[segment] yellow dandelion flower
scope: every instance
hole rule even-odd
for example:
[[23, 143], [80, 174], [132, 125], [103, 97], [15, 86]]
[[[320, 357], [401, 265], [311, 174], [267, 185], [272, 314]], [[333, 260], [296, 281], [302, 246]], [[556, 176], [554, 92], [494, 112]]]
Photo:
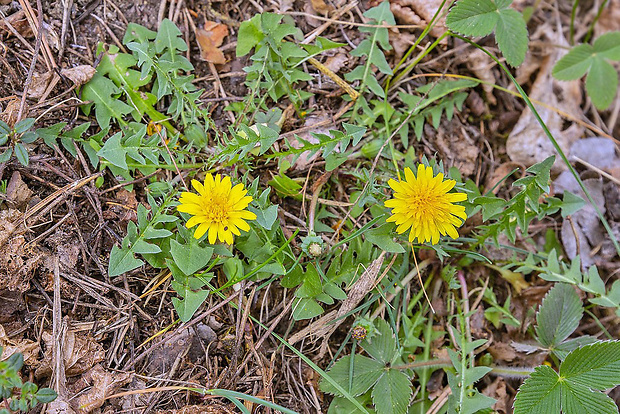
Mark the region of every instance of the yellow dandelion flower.
[[187, 213], [193, 216], [186, 223], [187, 229], [198, 225], [193, 236], [198, 239], [208, 232], [208, 242], [213, 245], [218, 239], [229, 244], [233, 244], [233, 235], [240, 235], [240, 230], [249, 231], [250, 227], [245, 220], [256, 220], [256, 215], [246, 209], [253, 198], [247, 195], [247, 191], [242, 184], [233, 185], [229, 176], [222, 178], [219, 174], [214, 177], [211, 173], [207, 174], [203, 184], [196, 180], [192, 180], [192, 186], [199, 193], [182, 192], [179, 200], [180, 204], [177, 208], [180, 212]]
[[386, 221], [393, 222], [398, 226], [396, 230], [399, 235], [410, 229], [409, 238], [410, 243], [416, 239], [421, 243], [429, 241], [433, 244], [437, 243], [441, 235], [447, 235], [453, 238], [458, 238], [458, 233], [456, 229], [467, 218], [464, 207], [453, 203], [466, 200], [467, 196], [463, 193], [448, 193], [457, 183], [450, 179], [444, 180], [444, 175], [440, 173], [434, 177], [432, 168], [419, 164], [416, 177], [410, 168], [405, 168], [405, 181], [389, 180], [388, 184], [394, 191], [393, 198], [385, 202], [385, 206], [392, 209], [392, 214]]

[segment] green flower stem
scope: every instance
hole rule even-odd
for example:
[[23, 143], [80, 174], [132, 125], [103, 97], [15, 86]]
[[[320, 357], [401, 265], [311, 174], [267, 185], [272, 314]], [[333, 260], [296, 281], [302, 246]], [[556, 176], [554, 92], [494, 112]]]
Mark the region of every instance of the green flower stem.
[[449, 32], [451, 36], [453, 36], [462, 40], [482, 51], [494, 60], [498, 65], [506, 74], [513, 83], [523, 99], [534, 115], [554, 147], [578, 183], [590, 203], [596, 211], [597, 215], [605, 228], [618, 254], [620, 255], [620, 246], [609, 224], [598, 207], [576, 171], [549, 130], [531, 101], [525, 92], [507, 68], [492, 54], [483, 47], [465, 37], [455, 33]]
[[[396, 72], [408, 58], [412, 54], [415, 49], [426, 36], [434, 26], [441, 12], [447, 1], [448, 0], [443, 0], [439, 7], [439, 8], [421, 34], [395, 67], [393, 72]], [[414, 67], [420, 59], [416, 59], [417, 62], [414, 62], [414, 64], [410, 65], [402, 72], [397, 77], [394, 82], [396, 83]], [[392, 78], [393, 77], [389, 77], [386, 82], [386, 88], [385, 86], [386, 93], [389, 88]], [[432, 49], [428, 48], [425, 52], [424, 55], [428, 54]]]
[[[177, 167], [180, 169], [199, 169], [205, 166], [205, 163], [191, 163], [179, 164], [176, 166], [172, 164], [146, 164], [132, 163], [128, 162], [127, 164], [128, 168], [149, 168], [164, 169], [169, 170], [176, 171]], [[100, 165], [105, 166], [109, 166], [114, 164], [106, 160], [102, 159], [100, 161]]]
[[[394, 78], [393, 84], [397, 83], [405, 76], [425, 57], [445, 38], [451, 34], [452, 32], [446, 31], [438, 38], [427, 48], [418, 55], [419, 56]], [[386, 91], [390, 88], [390, 80], [389, 78], [387, 83], [386, 81]], [[414, 44], [412, 48], [416, 45]]]

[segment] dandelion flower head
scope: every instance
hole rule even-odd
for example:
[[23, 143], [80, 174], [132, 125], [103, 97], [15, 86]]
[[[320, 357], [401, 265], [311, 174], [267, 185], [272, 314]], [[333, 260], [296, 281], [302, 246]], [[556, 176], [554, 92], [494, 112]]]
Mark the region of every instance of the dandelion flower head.
[[420, 164], [415, 176], [410, 168], [405, 168], [405, 179], [397, 181], [392, 179], [387, 183], [394, 191], [393, 198], [386, 201], [385, 206], [392, 209], [391, 216], [386, 220], [397, 225], [397, 233], [401, 234], [410, 229], [409, 242], [416, 240], [421, 243], [429, 241], [433, 244], [437, 243], [441, 235], [447, 235], [453, 238], [458, 238], [457, 227], [461, 226], [466, 217], [465, 207], [453, 204], [468, 199], [465, 193], [449, 192], [456, 184], [455, 180], [448, 179], [444, 180], [444, 176], [441, 172], [435, 177], [432, 168]]
[[222, 178], [218, 173], [215, 177], [211, 174], [207, 173], [203, 184], [196, 180], [192, 180], [192, 185], [198, 194], [191, 192], [182, 192], [179, 200], [180, 204], [177, 208], [179, 212], [187, 213], [193, 216], [186, 223], [187, 229], [198, 225], [193, 236], [198, 239], [208, 232], [208, 242], [213, 245], [217, 240], [231, 244], [233, 243], [233, 235], [240, 235], [240, 230], [249, 231], [250, 227], [245, 220], [256, 220], [256, 215], [246, 209], [253, 198], [246, 195], [247, 191], [242, 184], [232, 185], [230, 177], [226, 176]]

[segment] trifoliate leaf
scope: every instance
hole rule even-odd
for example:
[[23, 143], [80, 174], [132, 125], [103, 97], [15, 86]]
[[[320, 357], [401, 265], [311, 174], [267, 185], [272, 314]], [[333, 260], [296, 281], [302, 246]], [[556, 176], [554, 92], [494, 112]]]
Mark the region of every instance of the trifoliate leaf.
[[528, 49], [528, 36], [527, 27], [521, 14], [514, 9], [507, 8], [499, 11], [499, 16], [496, 29], [496, 40], [498, 45], [508, 64], [514, 67], [519, 66], [523, 61]]
[[488, 35], [492, 33], [498, 21], [498, 9], [495, 3], [491, 0], [461, 0], [451, 9], [446, 19], [447, 26], [453, 31], [467, 36], [478, 37]]
[[561, 389], [558, 374], [549, 366], [543, 365], [536, 368], [529, 378], [520, 387], [514, 402], [514, 414], [542, 414], [559, 413], [559, 409], [561, 402]]
[[536, 332], [538, 341], [545, 347], [549, 349], [553, 349], [565, 340], [578, 326], [583, 314], [582, 302], [572, 286], [564, 283], [557, 283], [548, 293], [543, 300], [536, 318], [537, 322]]
[[375, 359], [384, 363], [391, 363], [396, 353], [396, 343], [394, 334], [389, 324], [382, 320], [377, 320], [376, 324], [377, 326], [377, 334], [370, 339], [366, 339], [360, 344], [368, 354]]
[[618, 408], [612, 399], [604, 393], [598, 391], [594, 391], [588, 388], [573, 384], [568, 381], [561, 382], [561, 397], [562, 413], [567, 414], [618, 414]]
[[380, 377], [372, 392], [372, 398], [378, 414], [405, 414], [408, 408], [410, 399], [412, 394], [411, 383], [408, 377], [400, 371], [393, 369], [389, 369]]
[[613, 66], [603, 58], [599, 56], [595, 56], [592, 60], [592, 64], [589, 72], [586, 78], [586, 90], [596, 108], [600, 110], [605, 110], [610, 106], [613, 101], [617, 91], [618, 85], [618, 74]]
[[559, 80], [571, 80], [580, 78], [591, 68], [591, 57], [594, 51], [592, 46], [588, 45], [578, 45], [572, 49], [556, 63], [552, 71], [554, 77]]
[[597, 38], [593, 45], [594, 50], [598, 56], [612, 60], [620, 60], [620, 34], [619, 30], [614, 32], [606, 33]]
[[620, 341], [606, 341], [604, 342], [599, 342], [579, 348], [568, 355], [560, 367], [560, 374], [566, 381], [586, 387], [594, 389], [603, 390], [608, 389], [620, 384]]
[[[366, 393], [377, 381], [385, 371], [385, 366], [380, 362], [361, 355], [355, 355], [353, 362], [353, 372], [350, 393], [354, 397]], [[347, 391], [349, 387], [349, 376], [351, 368], [351, 356], [347, 355], [336, 362], [329, 371], [328, 374], [335, 382], [339, 384]], [[340, 396], [342, 396], [338, 390], [329, 382], [323, 379], [320, 383], [320, 389], [324, 392]]]

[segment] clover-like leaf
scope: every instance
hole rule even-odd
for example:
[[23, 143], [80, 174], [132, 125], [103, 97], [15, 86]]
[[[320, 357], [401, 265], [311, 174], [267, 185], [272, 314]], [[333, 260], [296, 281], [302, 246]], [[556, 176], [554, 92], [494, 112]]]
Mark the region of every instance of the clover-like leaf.
[[562, 283], [557, 283], [548, 293], [543, 300], [536, 318], [537, 322], [536, 332], [538, 340], [544, 347], [551, 349], [556, 347], [568, 338], [568, 337], [578, 326], [583, 314], [583, 308], [579, 297], [572, 286]]
[[582, 44], [574, 47], [555, 64], [552, 73], [555, 78], [561, 80], [570, 80], [579, 79], [587, 73], [586, 82], [586, 89], [594, 105], [600, 110], [607, 109], [612, 103], [618, 89], [618, 74], [608, 60], [616, 61], [620, 59], [620, 32], [616, 31], [605, 34], [596, 39], [592, 45]]
[[459, 0], [450, 11], [446, 19], [447, 26], [453, 31], [468, 36], [475, 37], [486, 36], [495, 31], [496, 41], [508, 64], [514, 67], [519, 66], [523, 61], [528, 48], [528, 34], [526, 25], [521, 13], [508, 7], [513, 2], [509, 0]]

